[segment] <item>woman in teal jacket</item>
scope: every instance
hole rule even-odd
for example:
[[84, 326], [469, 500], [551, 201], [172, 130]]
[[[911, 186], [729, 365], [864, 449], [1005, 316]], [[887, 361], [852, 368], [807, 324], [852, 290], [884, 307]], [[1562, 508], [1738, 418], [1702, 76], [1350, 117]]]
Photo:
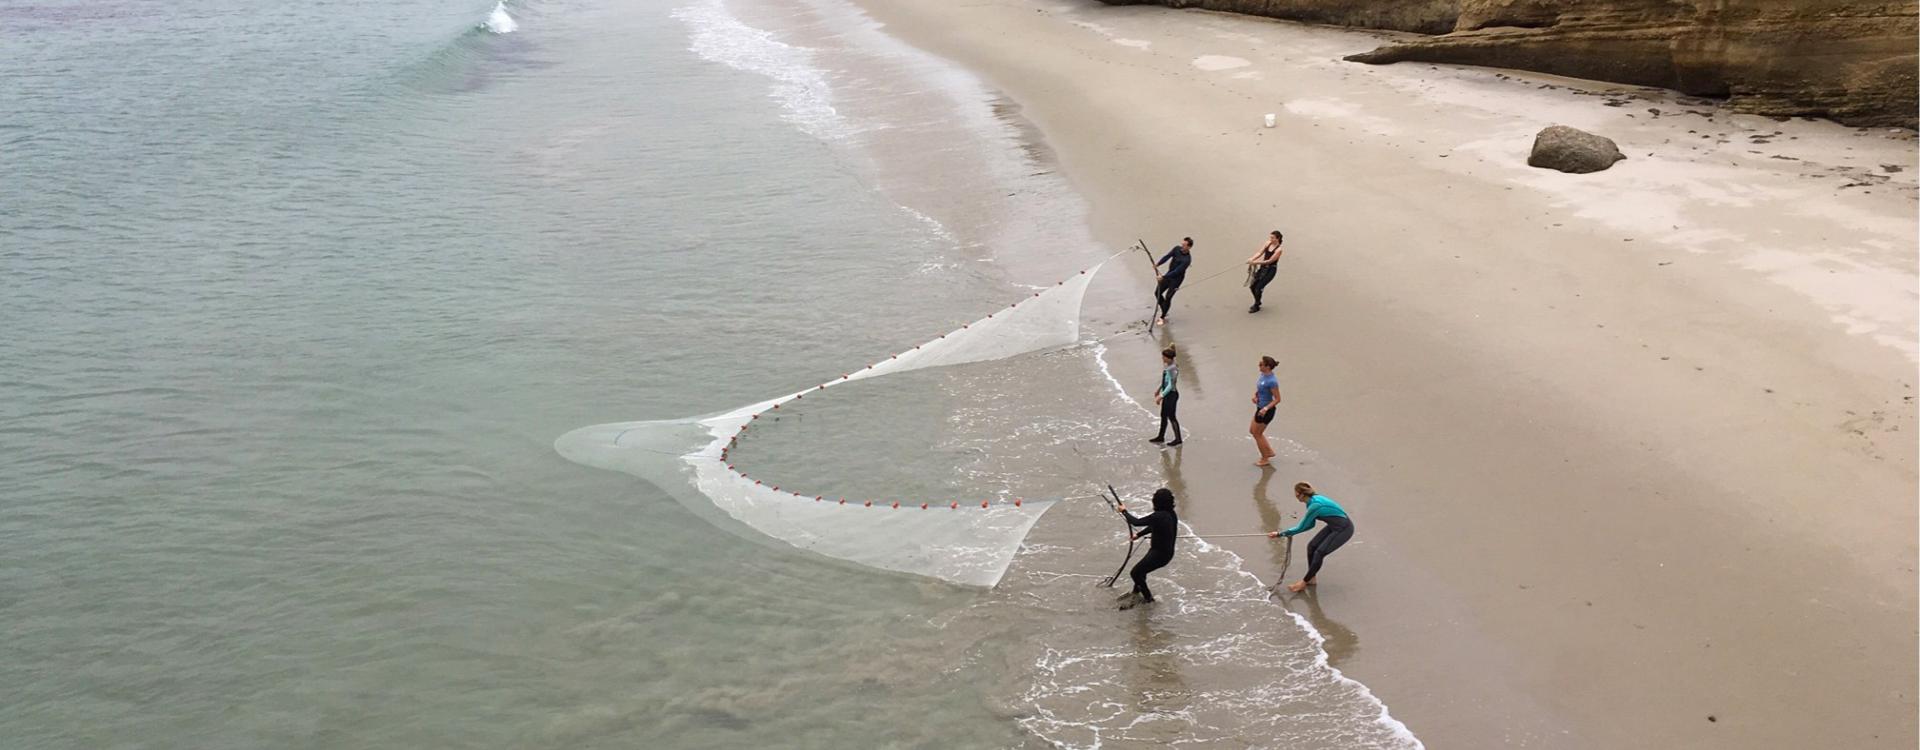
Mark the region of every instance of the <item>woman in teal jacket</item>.
[[1268, 532], [1269, 538], [1290, 537], [1312, 528], [1318, 520], [1327, 525], [1308, 544], [1308, 568], [1302, 580], [1287, 586], [1289, 591], [1297, 593], [1314, 584], [1324, 558], [1343, 545], [1352, 537], [1354, 530], [1352, 522], [1344, 510], [1330, 499], [1317, 493], [1309, 483], [1301, 482], [1294, 485], [1295, 499], [1307, 505], [1300, 522], [1288, 530]]

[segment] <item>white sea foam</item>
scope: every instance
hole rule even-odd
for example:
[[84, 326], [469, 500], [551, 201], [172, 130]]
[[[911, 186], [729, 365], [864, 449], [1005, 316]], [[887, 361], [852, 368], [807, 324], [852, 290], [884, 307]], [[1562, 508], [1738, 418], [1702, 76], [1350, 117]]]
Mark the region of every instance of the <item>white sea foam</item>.
[[732, 14], [721, 0], [700, 0], [673, 11], [673, 16], [687, 25], [691, 31], [690, 50], [704, 59], [772, 79], [774, 84], [772, 96], [781, 102], [786, 120], [818, 139], [839, 139], [856, 133], [860, 130], [839, 113], [833, 103], [833, 89], [826, 72], [816, 65], [812, 49], [784, 43], [768, 31], [750, 26]]
[[[1404, 723], [1392, 717], [1386, 704], [1373, 694], [1369, 688], [1362, 683], [1347, 676], [1336, 667], [1332, 666], [1325, 648], [1326, 638], [1306, 617], [1288, 608], [1287, 613], [1293, 620], [1314, 642], [1316, 653], [1316, 667], [1327, 670], [1334, 680], [1350, 686], [1379, 707], [1379, 711], [1376, 722], [1388, 730], [1397, 740], [1412, 748], [1424, 748], [1423, 744]], [[1195, 539], [1196, 546], [1205, 551], [1216, 551], [1232, 559], [1232, 568], [1252, 582], [1255, 586], [1264, 591], [1267, 585], [1256, 575], [1248, 571], [1243, 559], [1236, 553], [1201, 539]], [[1182, 522], [1182, 528], [1188, 534], [1195, 534], [1194, 530]]]
[[1105, 356], [1107, 349], [1104, 344], [1096, 343], [1093, 347], [1093, 352], [1100, 371], [1114, 391], [1118, 400], [1130, 404], [1151, 416], [1158, 416], [1154, 412], [1125, 392], [1124, 388], [1112, 373]]
[[497, 34], [507, 34], [515, 32], [518, 28], [518, 24], [506, 10], [504, 0], [500, 0], [492, 10], [483, 26], [490, 32]]
[[[1387, 731], [1391, 739], [1387, 747], [1424, 748], [1423, 743], [1400, 721], [1392, 717], [1389, 708], [1362, 683], [1347, 676], [1331, 664], [1325, 646], [1326, 638], [1307, 618], [1289, 609], [1287, 613], [1298, 627], [1314, 642], [1314, 668], [1322, 670], [1335, 682], [1348, 686], [1379, 709], [1374, 721]], [[1221, 568], [1230, 573], [1229, 578], [1238, 577], [1253, 584], [1210, 593], [1216, 600], [1239, 601], [1251, 596], [1263, 598], [1267, 585], [1250, 571], [1243, 558], [1226, 548], [1196, 538], [1192, 540], [1195, 555], [1219, 554], [1230, 562]], [[1113, 376], [1106, 358], [1107, 349], [1104, 344], [1096, 343], [1091, 347], [1099, 370], [1120, 401], [1130, 404], [1151, 415], [1152, 411], [1128, 395], [1119, 381]], [[1305, 457], [1315, 454], [1292, 440], [1278, 439], [1284, 452]], [[1249, 656], [1237, 645], [1225, 650], [1224, 657], [1231, 660]], [[1194, 598], [1181, 597], [1175, 605], [1181, 607], [1195, 607]], [[1185, 535], [1198, 534], [1192, 527], [1182, 521], [1181, 526]], [[1123, 654], [1120, 658], [1134, 659], [1138, 654]], [[1069, 686], [1061, 689], [1072, 691], [1078, 688]], [[1047, 723], [1039, 720], [1029, 727]]]
[[902, 204], [897, 204], [900, 209], [928, 228], [930, 238], [940, 244], [942, 249], [951, 249], [959, 246], [959, 240], [943, 223], [931, 216], [910, 206]]

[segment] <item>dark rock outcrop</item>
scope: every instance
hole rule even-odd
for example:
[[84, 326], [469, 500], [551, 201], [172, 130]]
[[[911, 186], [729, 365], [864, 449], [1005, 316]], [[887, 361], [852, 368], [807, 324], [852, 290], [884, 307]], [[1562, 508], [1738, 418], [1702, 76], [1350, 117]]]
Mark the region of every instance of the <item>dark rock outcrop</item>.
[[1455, 29], [1461, 0], [1380, 0], [1376, 2], [1357, 0], [1338, 2], [1327, 0], [1101, 0], [1110, 5], [1150, 4], [1178, 8], [1190, 8], [1264, 16], [1312, 23], [1435, 34], [1445, 34]]
[[1160, 4], [1239, 12], [1304, 21], [1441, 34], [1348, 57], [1366, 63], [1421, 61], [1521, 69], [1582, 78], [1673, 89], [1690, 95], [1726, 98], [1733, 110], [1765, 115], [1827, 117], [1850, 125], [1916, 127], [1920, 122], [1920, 4], [1912, 0], [1599, 0], [1455, 0], [1366, 2], [1359, 0], [1162, 0]]
[[1543, 129], [1537, 136], [1527, 162], [1530, 166], [1580, 174], [1602, 171], [1610, 167], [1616, 162], [1626, 158], [1611, 139], [1566, 126], [1554, 125]]

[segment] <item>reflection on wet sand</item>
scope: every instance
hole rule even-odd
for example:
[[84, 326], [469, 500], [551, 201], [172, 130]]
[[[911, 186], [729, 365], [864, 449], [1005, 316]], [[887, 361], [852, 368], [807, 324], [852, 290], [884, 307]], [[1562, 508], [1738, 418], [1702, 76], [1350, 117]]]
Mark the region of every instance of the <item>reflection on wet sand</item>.
[[1343, 624], [1327, 616], [1319, 603], [1316, 587], [1309, 587], [1300, 594], [1286, 594], [1284, 601], [1291, 610], [1296, 603], [1305, 603], [1305, 615], [1325, 639], [1322, 648], [1327, 652], [1329, 664], [1337, 667], [1360, 651], [1360, 643], [1357, 633]]
[[1176, 634], [1159, 626], [1142, 609], [1142, 615], [1135, 619], [1130, 636], [1133, 651], [1126, 677], [1137, 713], [1143, 716], [1179, 716], [1189, 713], [1195, 696], [1182, 675]]
[[1177, 503], [1186, 501], [1188, 496], [1185, 490], [1184, 482], [1180, 468], [1182, 447], [1160, 449], [1160, 459], [1162, 466], [1162, 475], [1165, 480], [1167, 488], [1175, 493]]
[[[1289, 524], [1284, 513], [1268, 497], [1268, 486], [1276, 472], [1268, 470], [1261, 472], [1252, 490], [1252, 498], [1261, 520], [1262, 528], [1269, 531], [1286, 528]], [[1284, 542], [1278, 542], [1269, 546], [1277, 572], [1286, 566], [1286, 546]]]
[[[1354, 631], [1326, 615], [1317, 599], [1317, 588], [1309, 587], [1299, 595], [1287, 592], [1279, 579], [1289, 569], [1288, 546], [1284, 541], [1270, 545], [1274, 568], [1272, 573], [1278, 602], [1297, 613], [1303, 609], [1297, 604], [1304, 604], [1304, 615], [1325, 638], [1324, 648], [1330, 664], [1336, 667], [1359, 651], [1359, 639]], [[1264, 470], [1252, 488], [1252, 497], [1264, 528], [1269, 530], [1286, 528], [1294, 522], [1268, 496], [1268, 486], [1275, 472]], [[1304, 556], [1304, 544], [1298, 553]]]

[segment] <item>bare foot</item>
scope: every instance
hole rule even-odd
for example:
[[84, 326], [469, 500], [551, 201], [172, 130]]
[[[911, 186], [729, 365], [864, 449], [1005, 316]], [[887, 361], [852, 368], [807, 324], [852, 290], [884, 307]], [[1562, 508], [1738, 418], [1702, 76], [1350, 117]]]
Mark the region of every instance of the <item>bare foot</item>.
[[1290, 592], [1296, 593], [1300, 593], [1304, 591], [1308, 584], [1304, 581], [1300, 581], [1288, 585], [1287, 588]]
[[1264, 467], [1271, 466], [1268, 460], [1264, 458], [1253, 463], [1255, 466]]

